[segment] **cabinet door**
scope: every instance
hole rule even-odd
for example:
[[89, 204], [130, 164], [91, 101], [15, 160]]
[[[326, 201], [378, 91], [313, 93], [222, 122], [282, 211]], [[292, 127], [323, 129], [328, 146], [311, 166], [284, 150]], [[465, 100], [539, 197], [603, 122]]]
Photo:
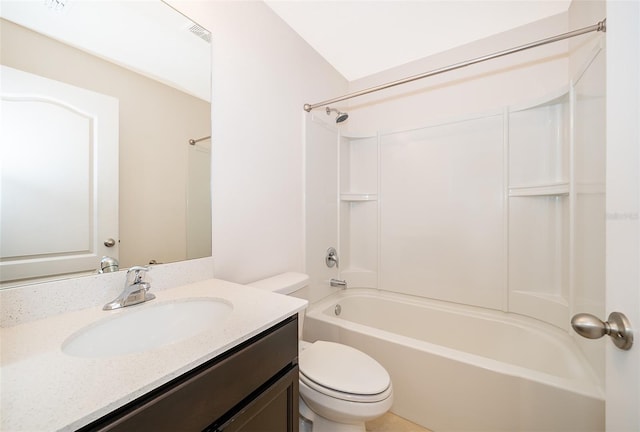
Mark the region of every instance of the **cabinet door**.
[[298, 400], [299, 372], [297, 365], [246, 405], [230, 419], [220, 426], [213, 426], [207, 431], [226, 432], [299, 432]]

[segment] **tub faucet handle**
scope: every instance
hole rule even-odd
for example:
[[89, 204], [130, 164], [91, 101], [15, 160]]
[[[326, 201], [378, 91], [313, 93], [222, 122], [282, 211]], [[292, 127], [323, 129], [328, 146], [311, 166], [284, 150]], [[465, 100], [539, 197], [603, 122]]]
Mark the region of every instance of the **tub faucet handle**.
[[337, 252], [335, 248], [331, 247], [326, 251], [325, 262], [327, 266], [327, 267], [331, 268], [335, 266], [339, 269], [339, 260]]

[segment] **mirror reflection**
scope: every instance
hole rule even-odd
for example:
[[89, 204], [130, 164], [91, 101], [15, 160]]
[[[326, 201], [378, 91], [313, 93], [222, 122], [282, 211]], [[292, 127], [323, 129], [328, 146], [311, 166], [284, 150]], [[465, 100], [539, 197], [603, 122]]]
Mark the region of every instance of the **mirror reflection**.
[[153, 263], [166, 263], [211, 255], [210, 172], [211, 145], [210, 90], [210, 33], [161, 1], [1, 1], [0, 18], [2, 117], [0, 128], [2, 187], [0, 210], [0, 282], [6, 287], [41, 279], [96, 272], [104, 255], [117, 260], [120, 268]]

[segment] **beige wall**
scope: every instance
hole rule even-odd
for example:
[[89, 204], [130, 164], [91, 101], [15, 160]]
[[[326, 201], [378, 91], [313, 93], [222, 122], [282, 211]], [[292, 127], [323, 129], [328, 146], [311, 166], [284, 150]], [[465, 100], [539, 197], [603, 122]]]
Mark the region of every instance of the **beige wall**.
[[[572, 30], [590, 26], [606, 18], [606, 5], [605, 0], [573, 0], [568, 11], [569, 28]], [[585, 58], [587, 58], [592, 54], [594, 47], [594, 40], [596, 36], [592, 32], [591, 36], [574, 38], [569, 41], [571, 53], [569, 60], [569, 76], [573, 78], [584, 66]], [[602, 33], [597, 34], [602, 35]]]
[[160, 263], [186, 259], [186, 220], [185, 205], [186, 197], [188, 140], [210, 135], [210, 105], [206, 102], [175, 89], [4, 20], [1, 23], [1, 64], [118, 98], [120, 102], [119, 134], [120, 142], [120, 262], [123, 267], [146, 264], [153, 259]]

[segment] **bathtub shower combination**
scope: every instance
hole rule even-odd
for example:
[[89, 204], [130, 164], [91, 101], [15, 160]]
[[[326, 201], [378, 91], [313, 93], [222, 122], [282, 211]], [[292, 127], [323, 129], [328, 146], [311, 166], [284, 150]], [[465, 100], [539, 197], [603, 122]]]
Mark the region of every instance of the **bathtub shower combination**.
[[305, 341], [328, 340], [352, 346], [366, 353], [381, 363], [390, 374], [396, 394], [392, 412], [438, 432], [455, 431], [604, 431], [604, 394], [596, 378], [568, 334], [552, 326], [527, 317], [370, 289], [349, 289], [329, 296], [308, 310], [305, 319]]
[[[567, 84], [541, 98], [433, 124], [420, 117], [420, 106], [404, 130], [386, 130], [395, 120], [367, 123], [378, 116], [366, 107], [350, 111], [353, 119], [359, 117], [378, 132], [357, 133], [328, 124], [322, 116], [306, 116], [306, 256], [311, 280], [304, 338], [309, 341], [326, 340], [353, 346], [379, 361], [392, 377], [395, 399], [391, 411], [435, 431], [551, 431], [555, 432], [604, 430], [604, 344], [580, 339], [570, 328], [571, 316], [583, 312], [604, 316], [605, 169], [606, 59], [603, 37], [594, 37], [590, 51], [572, 57], [578, 65]], [[339, 265], [332, 266], [317, 257], [331, 245], [339, 256]]]

